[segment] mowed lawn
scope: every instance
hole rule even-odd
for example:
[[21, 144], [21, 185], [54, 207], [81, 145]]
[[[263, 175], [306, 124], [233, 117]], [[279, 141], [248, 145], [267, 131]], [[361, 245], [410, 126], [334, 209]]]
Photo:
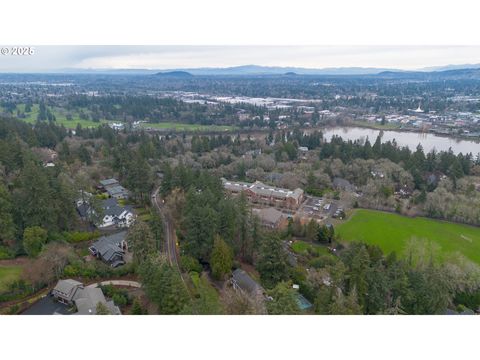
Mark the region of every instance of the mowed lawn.
[[359, 241], [380, 246], [383, 251], [387, 254], [394, 251], [401, 255], [404, 251], [406, 244], [412, 238], [429, 240], [437, 244], [442, 254], [448, 254], [459, 252], [476, 263], [480, 264], [480, 228], [459, 224], [425, 218], [410, 218], [396, 214], [364, 209], [356, 209], [347, 221], [336, 227], [336, 233], [346, 241]]
[[19, 279], [22, 272], [22, 267], [20, 266], [0, 266], [0, 293], [7, 290], [8, 288], [8, 284], [15, 280]]
[[[67, 120], [66, 115], [55, 109], [51, 109], [56, 117], [55, 123], [59, 125], [64, 125], [68, 129], [75, 129], [79, 123], [83, 128], [90, 128], [97, 127], [102, 124], [109, 122], [106, 120], [100, 120], [100, 122], [96, 122], [89, 120], [81, 119], [76, 113], [72, 114], [72, 120]], [[26, 117], [21, 119], [19, 119], [29, 123], [36, 123], [39, 111], [39, 104], [33, 104], [31, 113], [25, 113]], [[24, 103], [17, 106], [18, 110], [24, 111], [25, 107]]]
[[192, 124], [169, 122], [162, 122], [160, 123], [141, 123], [141, 126], [145, 128], [162, 129], [168, 130], [185, 131], [231, 131], [236, 129], [232, 126], [214, 125], [208, 125]]

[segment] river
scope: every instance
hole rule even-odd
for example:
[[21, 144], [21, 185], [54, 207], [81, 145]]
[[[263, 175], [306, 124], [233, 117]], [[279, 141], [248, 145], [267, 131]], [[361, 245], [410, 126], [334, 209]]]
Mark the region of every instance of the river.
[[[440, 136], [430, 133], [424, 133], [406, 132], [391, 130], [384, 130], [382, 137], [382, 143], [395, 139], [399, 146], [405, 146], [414, 151], [419, 143], [421, 144], [425, 153], [427, 153], [434, 149], [437, 151], [447, 151], [450, 147], [455, 154], [462, 153], [464, 154], [471, 153], [475, 156], [480, 152], [480, 143], [472, 140], [467, 140]], [[336, 134], [346, 140], [368, 139], [373, 144], [380, 133], [380, 130], [358, 127], [334, 127], [321, 130], [327, 142]]]

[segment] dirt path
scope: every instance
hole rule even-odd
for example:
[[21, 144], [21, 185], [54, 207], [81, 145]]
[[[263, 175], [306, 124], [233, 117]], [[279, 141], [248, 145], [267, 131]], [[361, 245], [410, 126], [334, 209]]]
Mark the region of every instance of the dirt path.
[[22, 266], [27, 264], [31, 262], [31, 259], [30, 259], [26, 257], [17, 257], [19, 258], [11, 259], [6, 259], [0, 260], [0, 266]]

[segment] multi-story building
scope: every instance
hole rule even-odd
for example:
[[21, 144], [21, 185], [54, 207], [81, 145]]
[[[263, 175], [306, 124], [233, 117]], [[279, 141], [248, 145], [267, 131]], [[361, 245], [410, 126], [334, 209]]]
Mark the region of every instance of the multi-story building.
[[245, 193], [251, 202], [271, 206], [290, 209], [296, 209], [300, 206], [304, 199], [304, 191], [299, 188], [292, 190], [274, 187], [264, 184], [259, 181], [252, 183], [233, 181], [222, 179], [223, 185], [226, 191], [234, 194]]

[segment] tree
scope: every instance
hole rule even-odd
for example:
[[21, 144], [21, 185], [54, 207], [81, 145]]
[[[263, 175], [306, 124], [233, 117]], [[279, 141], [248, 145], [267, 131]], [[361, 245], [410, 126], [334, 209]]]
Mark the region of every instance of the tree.
[[191, 188], [187, 195], [184, 226], [186, 231], [183, 246], [186, 253], [198, 259], [209, 260], [217, 227], [217, 213], [209, 204], [207, 200], [208, 195], [202, 193], [200, 194]]
[[288, 271], [286, 259], [286, 255], [279, 238], [275, 235], [270, 235], [264, 239], [262, 246], [261, 246], [257, 269], [260, 273], [262, 282], [266, 288], [273, 288], [278, 283], [288, 278]]
[[156, 249], [160, 251], [163, 247], [164, 235], [164, 227], [162, 219], [159, 213], [155, 211], [151, 211], [151, 219], [149, 223], [150, 228], [155, 240], [156, 248]]
[[318, 229], [319, 227], [317, 222], [313, 219], [311, 219], [308, 223], [306, 227], [305, 235], [307, 240], [312, 241], [317, 240]]
[[147, 257], [155, 253], [156, 249], [156, 241], [149, 227], [145, 222], [141, 221], [137, 221], [130, 229], [127, 237], [127, 241], [133, 249], [134, 256], [134, 260], [137, 264], [141, 263], [147, 259]]
[[219, 315], [224, 313], [224, 311], [221, 303], [220, 303], [218, 294], [216, 290], [210, 283], [206, 275], [205, 274], [200, 277], [196, 286], [195, 296], [193, 300], [189, 305], [185, 307], [182, 313], [184, 314], [205, 315]]
[[336, 295], [334, 297], [334, 301], [330, 308], [330, 314], [335, 315], [358, 315], [362, 314], [362, 310], [360, 305], [358, 303], [356, 291], [354, 288], [347, 297], [344, 295], [341, 290], [338, 290]]
[[328, 243], [326, 242], [331, 242], [333, 238], [333, 234], [331, 229], [330, 231], [330, 226], [333, 230], [333, 226], [322, 225], [318, 227], [317, 238], [318, 241], [321, 242]]
[[263, 298], [258, 296], [254, 297], [242, 291], [238, 291], [230, 287], [226, 287], [223, 291], [222, 298], [222, 302], [225, 308], [225, 312], [230, 315], [262, 315], [266, 314], [266, 310]]
[[0, 181], [0, 243], [12, 247], [15, 242], [15, 226], [12, 215], [13, 211], [13, 206], [10, 195], [5, 187], [4, 187]]
[[79, 148], [78, 152], [78, 156], [81, 161], [87, 165], [91, 165], [92, 163], [91, 155], [90, 154], [88, 150], [83, 143]]
[[111, 313], [107, 306], [101, 302], [98, 302], [96, 306], [96, 315], [111, 315]]
[[41, 226], [48, 229], [54, 228], [56, 221], [55, 207], [52, 206], [52, 200], [55, 201], [55, 196], [52, 195], [47, 176], [44, 170], [37, 164], [30, 161], [24, 167], [19, 177], [19, 187], [15, 193], [15, 207], [25, 227], [34, 226]]
[[214, 245], [210, 261], [211, 268], [212, 270], [212, 274], [216, 279], [220, 280], [224, 279], [227, 274], [229, 274], [233, 265], [233, 256], [232, 251], [230, 248], [220, 236], [216, 235], [214, 242]]
[[297, 301], [297, 295], [296, 291], [292, 288], [291, 283], [287, 282], [280, 282], [271, 290], [267, 293], [274, 299], [266, 303], [268, 314], [273, 315], [293, 315], [301, 313]]
[[146, 313], [145, 311], [138, 300], [139, 299], [135, 299], [133, 302], [132, 306], [131, 315], [143, 315]]
[[167, 263], [166, 258], [149, 258], [139, 266], [139, 274], [147, 295], [151, 301], [157, 305], [160, 314], [177, 314], [181, 313], [190, 301], [189, 294], [179, 272]]
[[23, 246], [25, 250], [29, 256], [34, 257], [38, 256], [47, 240], [47, 231], [39, 226], [35, 226], [33, 227], [29, 227], [24, 230], [23, 239]]

